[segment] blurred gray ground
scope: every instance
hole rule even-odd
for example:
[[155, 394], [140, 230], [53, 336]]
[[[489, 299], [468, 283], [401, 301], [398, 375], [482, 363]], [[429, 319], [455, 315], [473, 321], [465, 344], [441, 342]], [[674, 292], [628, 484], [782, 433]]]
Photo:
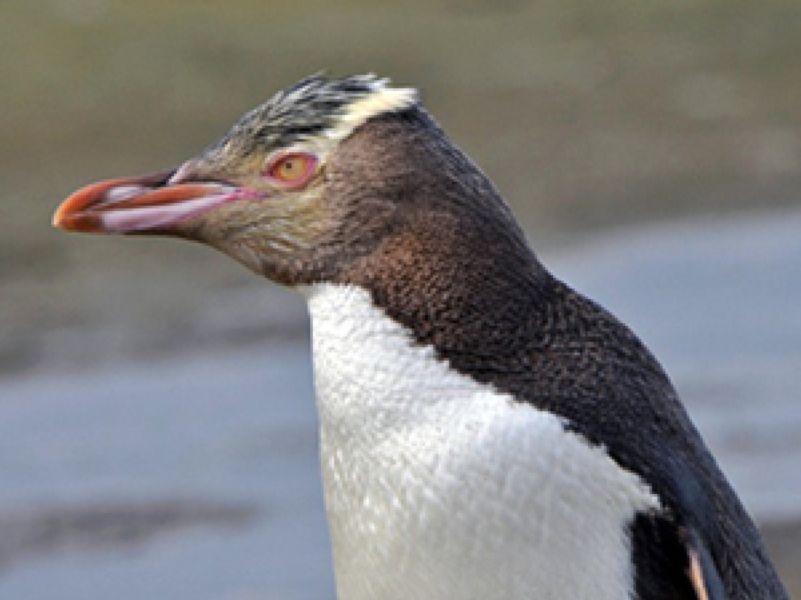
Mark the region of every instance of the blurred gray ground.
[[[121, 600], [156, 597], [205, 599], [332, 598], [330, 563], [320, 492], [316, 447], [316, 424], [307, 344], [270, 340], [220, 351], [111, 364], [74, 373], [59, 371], [8, 378], [0, 413], [0, 597], [54, 600], [112, 597]], [[637, 330], [669, 370], [692, 416], [738, 493], [766, 534], [769, 547], [790, 589], [799, 592], [798, 564], [801, 541], [801, 378], [801, 318], [796, 309], [801, 297], [801, 209], [791, 212], [623, 229], [564, 251], [544, 249], [542, 256], [555, 272], [609, 307]]]
[[[518, 214], [547, 263], [622, 314], [666, 362], [706, 435], [761, 520], [779, 566], [801, 598], [801, 530], [797, 492], [799, 455], [799, 249], [795, 232], [801, 196], [801, 5], [795, 0], [674, 3], [574, 0], [479, 2], [474, 1], [294, 3], [237, 0], [186, 3], [170, 0], [44, 0], [0, 3], [0, 426], [0, 528], [0, 597], [43, 598], [38, 584], [79, 597], [114, 597], [124, 587], [134, 597], [162, 597], [166, 564], [175, 577], [167, 582], [181, 597], [249, 598], [265, 568], [276, 577], [278, 598], [306, 597], [300, 552], [306, 552], [320, 596], [330, 583], [314, 464], [313, 417], [305, 352], [306, 318], [301, 302], [208, 249], [172, 240], [71, 237], [48, 227], [53, 208], [71, 190], [95, 179], [157, 170], [180, 163], [224, 132], [234, 119], [281, 87], [323, 68], [335, 75], [369, 70], [421, 88], [427, 106], [456, 142], [486, 170]], [[219, 403], [226, 390], [255, 396], [230, 401], [230, 421]], [[278, 386], [282, 402], [265, 407], [257, 393]], [[233, 592], [223, 584], [240, 578], [243, 591]], [[668, 222], [664, 231], [645, 223]]]

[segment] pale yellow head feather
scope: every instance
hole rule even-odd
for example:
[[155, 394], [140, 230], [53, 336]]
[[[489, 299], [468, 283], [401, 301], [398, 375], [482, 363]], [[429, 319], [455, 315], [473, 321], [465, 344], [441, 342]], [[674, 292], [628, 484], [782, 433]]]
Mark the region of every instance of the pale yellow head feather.
[[412, 88], [396, 88], [388, 87], [388, 80], [382, 79], [375, 82], [374, 90], [370, 94], [351, 103], [342, 109], [342, 114], [334, 126], [326, 130], [326, 137], [334, 141], [339, 141], [345, 138], [361, 125], [371, 118], [384, 113], [399, 111], [414, 105], [418, 99], [417, 91]]

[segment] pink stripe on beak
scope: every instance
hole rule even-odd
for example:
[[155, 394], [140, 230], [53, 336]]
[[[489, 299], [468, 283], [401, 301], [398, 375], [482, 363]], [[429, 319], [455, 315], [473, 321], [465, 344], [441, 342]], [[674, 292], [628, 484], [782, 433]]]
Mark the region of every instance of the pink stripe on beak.
[[113, 179], [93, 183], [76, 191], [60, 204], [54, 214], [52, 222], [55, 227], [70, 231], [101, 233], [121, 233], [162, 228], [242, 195], [237, 187], [215, 182], [196, 182], [180, 183], [180, 172], [169, 171], [137, 178]]

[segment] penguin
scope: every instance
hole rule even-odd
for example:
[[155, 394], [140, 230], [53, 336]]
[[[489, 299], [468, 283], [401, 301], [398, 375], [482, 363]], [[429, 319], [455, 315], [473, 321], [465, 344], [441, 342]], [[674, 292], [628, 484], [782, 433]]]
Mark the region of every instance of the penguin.
[[344, 600], [448, 599], [736, 600], [788, 598], [752, 522], [693, 425], [664, 370], [635, 334], [606, 310], [560, 281], [539, 262], [513, 215], [490, 180], [448, 137], [423, 107], [416, 89], [396, 87], [372, 74], [329, 79], [318, 74], [290, 86], [243, 116], [219, 141], [176, 168], [149, 176], [100, 181], [76, 191], [59, 206], [52, 221], [57, 228], [79, 232], [168, 235], [206, 243], [261, 275], [304, 296], [310, 313], [322, 480], [338, 599]]

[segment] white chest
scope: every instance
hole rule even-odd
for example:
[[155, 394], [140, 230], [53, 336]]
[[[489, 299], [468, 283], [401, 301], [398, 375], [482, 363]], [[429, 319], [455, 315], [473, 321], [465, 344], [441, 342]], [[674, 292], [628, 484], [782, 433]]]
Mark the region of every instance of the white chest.
[[587, 444], [581, 437], [565, 431], [558, 416], [521, 403], [450, 369], [446, 363], [436, 360], [432, 349], [415, 345], [408, 332], [373, 305], [367, 292], [358, 288], [321, 284], [306, 290], [312, 322], [315, 380], [321, 431], [321, 459], [324, 491], [332, 543], [337, 590], [340, 600], [386, 600], [416, 598], [445, 600], [518, 598], [620, 600], [631, 597], [632, 582], [628, 525], [635, 512], [659, 508], [657, 499], [636, 475], [619, 467], [603, 450]]

